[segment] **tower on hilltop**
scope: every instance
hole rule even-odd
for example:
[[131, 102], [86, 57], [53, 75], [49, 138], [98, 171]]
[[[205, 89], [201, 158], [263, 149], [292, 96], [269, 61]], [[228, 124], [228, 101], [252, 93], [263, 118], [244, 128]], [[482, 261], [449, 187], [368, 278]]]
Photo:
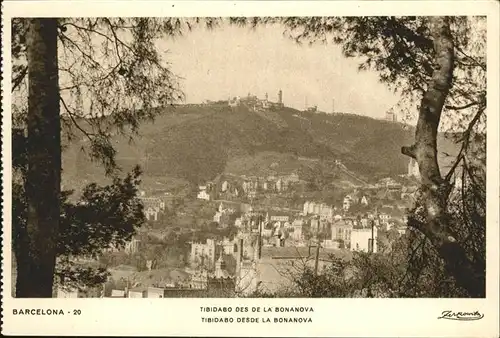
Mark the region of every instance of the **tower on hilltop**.
[[280, 89], [278, 93], [278, 104], [282, 106], [283, 106], [283, 93], [281, 89]]
[[397, 117], [395, 113], [391, 110], [390, 110], [386, 112], [386, 115], [385, 120], [392, 122], [397, 122]]

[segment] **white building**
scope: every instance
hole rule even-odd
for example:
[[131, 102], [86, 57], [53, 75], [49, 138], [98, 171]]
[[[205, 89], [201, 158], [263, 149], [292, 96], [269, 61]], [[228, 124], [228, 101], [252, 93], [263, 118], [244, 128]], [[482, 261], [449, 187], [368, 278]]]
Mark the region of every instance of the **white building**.
[[206, 289], [208, 282], [208, 272], [205, 270], [200, 271], [198, 270], [192, 275], [190, 283], [190, 287], [194, 289]]
[[289, 222], [290, 218], [290, 216], [286, 214], [280, 213], [270, 213], [272, 214], [267, 213], [266, 216], [266, 220], [268, 220], [271, 222]]
[[343, 201], [343, 209], [344, 211], [348, 211], [351, 206], [353, 198], [349, 195], [348, 195], [346, 196], [345, 197]]
[[[377, 227], [373, 227], [373, 233], [371, 226], [370, 228], [358, 229], [352, 229], [351, 234], [351, 250], [354, 251], [373, 252], [377, 252]], [[371, 250], [373, 246], [373, 251]]]
[[416, 160], [412, 158], [410, 158], [410, 160], [408, 164], [408, 176], [411, 177], [420, 178], [419, 166]]
[[310, 223], [310, 227], [312, 231], [316, 232], [319, 231], [319, 220], [317, 219], [311, 219]]
[[123, 290], [113, 289], [111, 292], [111, 297], [114, 298], [125, 298], [127, 294], [126, 294], [125, 290]]
[[148, 286], [146, 293], [147, 298], [164, 298], [165, 294], [165, 289], [161, 288]]
[[289, 232], [290, 239], [291, 239], [295, 241], [301, 241], [303, 237], [302, 229], [302, 225], [295, 225], [295, 224], [290, 227], [291, 232]]
[[77, 289], [73, 289], [57, 287], [57, 298], [80, 298], [80, 291]]
[[209, 201], [210, 199], [210, 195], [205, 191], [207, 190], [202, 190], [198, 193], [197, 198], [199, 199]]
[[388, 223], [388, 222], [391, 217], [391, 216], [385, 213], [381, 213], [380, 215], [379, 213], [379, 218], [382, 223], [384, 224]]
[[240, 217], [236, 218], [235, 221], [234, 226], [238, 228], [242, 227], [243, 225], [243, 219]]
[[139, 287], [137, 288], [135, 288], [128, 290], [127, 295], [128, 298], [146, 298], [147, 294], [147, 290], [145, 288]]
[[303, 206], [303, 213], [304, 215], [308, 215], [309, 213], [309, 208], [310, 202], [308, 201], [306, 201]]
[[277, 180], [276, 185], [276, 190], [279, 192], [281, 192], [283, 183], [281, 179], [281, 178]]
[[333, 218], [333, 209], [331, 206], [323, 205], [322, 203], [322, 206], [320, 210], [320, 217], [323, 219], [327, 219], [329, 220]]
[[134, 254], [138, 252], [139, 250], [140, 245], [141, 241], [137, 239], [133, 238], [130, 242], [126, 243], [125, 248], [125, 252], [129, 254]]
[[190, 261], [192, 265], [200, 265], [208, 267], [213, 267], [215, 262], [215, 254], [216, 244], [213, 239], [207, 239], [205, 243], [195, 243], [197, 242], [191, 244], [191, 250]]
[[245, 194], [246, 193], [249, 191], [249, 183], [246, 181], [245, 180], [242, 184], [242, 188]]
[[145, 216], [148, 221], [158, 221], [159, 215], [159, 210], [151, 207], [149, 207], [144, 210], [144, 212]]
[[339, 242], [331, 239], [328, 239], [323, 241], [323, 247], [329, 249], [339, 249]]
[[360, 201], [360, 203], [366, 206], [367, 204], [368, 206], [368, 200], [366, 196], [363, 196]]
[[313, 202], [309, 202], [307, 212], [307, 214], [313, 214], [314, 212], [315, 203]]
[[236, 251], [235, 249], [236, 241], [233, 239], [232, 241], [228, 239], [230, 238], [224, 237], [220, 244], [222, 248], [222, 252], [227, 255], [236, 255]]

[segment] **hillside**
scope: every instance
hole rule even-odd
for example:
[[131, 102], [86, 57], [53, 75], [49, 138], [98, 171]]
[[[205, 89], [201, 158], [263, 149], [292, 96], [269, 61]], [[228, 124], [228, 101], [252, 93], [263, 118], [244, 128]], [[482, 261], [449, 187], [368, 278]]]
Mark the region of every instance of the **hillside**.
[[[406, 173], [408, 158], [400, 153], [401, 146], [411, 144], [413, 131], [404, 129], [402, 125], [351, 114], [322, 114], [301, 112], [287, 107], [264, 113], [255, 113], [244, 107], [233, 108], [222, 105], [184, 105], [166, 109], [154, 122], [141, 125], [140, 136], [131, 143], [126, 139], [118, 137], [114, 139], [117, 150], [117, 163], [126, 170], [139, 163], [144, 170], [146, 178], [153, 184], [179, 185], [205, 182], [224, 172], [228, 173], [253, 175], [268, 173], [267, 167], [274, 166], [271, 171], [291, 172], [305, 166], [308, 161], [328, 163], [340, 160], [354, 176], [370, 181], [383, 177]], [[102, 169], [91, 163], [80, 150], [85, 144], [83, 137], [81, 142], [74, 143], [65, 151], [63, 164], [64, 176], [69, 182], [98, 180], [103, 174]]]

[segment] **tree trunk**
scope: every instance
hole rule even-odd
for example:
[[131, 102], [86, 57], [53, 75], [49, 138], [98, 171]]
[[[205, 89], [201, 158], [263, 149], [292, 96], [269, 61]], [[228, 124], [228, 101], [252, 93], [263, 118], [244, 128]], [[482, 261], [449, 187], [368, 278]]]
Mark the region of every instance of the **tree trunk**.
[[60, 130], [57, 49], [58, 26], [57, 19], [44, 19], [30, 19], [27, 35], [27, 53], [29, 84], [28, 113], [27, 122], [28, 129], [27, 144], [27, 160], [28, 164], [25, 187], [27, 206], [27, 219], [26, 230], [23, 234], [19, 249], [22, 253], [18, 256], [17, 267], [18, 271], [16, 287], [16, 297], [52, 297], [60, 208], [61, 147]]
[[419, 116], [415, 136], [415, 144], [410, 147], [402, 147], [402, 153], [414, 158], [418, 162], [421, 179], [421, 196], [418, 203], [423, 209], [424, 225], [419, 228], [431, 241], [445, 262], [446, 269], [456, 280], [458, 285], [464, 288], [473, 297], [484, 297], [485, 285], [480, 273], [468, 257], [464, 249], [453, 237], [448, 230], [448, 222], [446, 214], [447, 201], [451, 190], [450, 184], [442, 178], [439, 168], [437, 154], [437, 140], [438, 128], [443, 107], [452, 83], [454, 63], [454, 47], [448, 17], [429, 17], [430, 29], [434, 41], [435, 61], [435, 67], [427, 89], [423, 96], [419, 110]]

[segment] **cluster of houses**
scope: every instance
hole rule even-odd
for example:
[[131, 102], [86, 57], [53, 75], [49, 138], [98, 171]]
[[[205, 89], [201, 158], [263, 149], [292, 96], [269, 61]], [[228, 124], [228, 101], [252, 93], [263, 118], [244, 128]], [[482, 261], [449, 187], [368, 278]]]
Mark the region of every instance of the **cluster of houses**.
[[[193, 266], [198, 266], [202, 262], [203, 266], [211, 270], [220, 271], [218, 277], [232, 278], [236, 293], [250, 294], [260, 288], [265, 288], [269, 291], [275, 290], [285, 282], [286, 273], [282, 270], [291, 264], [310, 264], [314, 265], [315, 255], [319, 255], [318, 260], [319, 269], [323, 269], [331, 260], [330, 255], [339, 256], [349, 256], [351, 251], [377, 252], [377, 238], [379, 229], [383, 226], [388, 226], [388, 218], [384, 215], [361, 220], [345, 218], [335, 214], [333, 220], [321, 219], [319, 215], [300, 213], [294, 216], [284, 212], [268, 212], [264, 214], [257, 212], [251, 212], [247, 215], [243, 215], [239, 221], [240, 229], [236, 236], [232, 239], [225, 238], [220, 241], [209, 239], [202, 243], [192, 243], [190, 260]], [[228, 269], [223, 272], [220, 268], [223, 262], [223, 257], [231, 257], [236, 263], [234, 269]], [[316, 236], [321, 230], [328, 228], [327, 236], [322, 238]], [[314, 234], [307, 241], [304, 237], [306, 229]], [[320, 250], [315, 249], [320, 244]]]
[[[305, 201], [302, 211], [253, 210], [248, 204], [246, 208], [239, 208], [239, 217], [234, 218], [234, 226], [243, 232], [258, 232], [263, 246], [287, 247], [285, 246], [302, 247], [309, 245], [311, 240], [320, 240], [325, 248], [338, 249], [347, 249], [355, 251], [377, 252], [376, 240], [379, 229], [389, 230], [393, 228], [402, 234], [405, 230], [405, 218], [402, 211], [389, 208], [382, 208], [380, 212], [368, 212], [362, 215], [355, 216], [346, 214], [344, 208], [340, 209], [321, 203], [316, 203], [312, 201]], [[220, 221], [223, 215], [236, 213], [237, 208], [224, 203], [220, 203], [213, 221]], [[352, 196], [346, 196], [345, 201], [353, 201]], [[367, 198], [363, 196], [360, 203], [367, 203]], [[396, 218], [390, 213], [397, 214]]]
[[279, 193], [287, 191], [295, 184], [299, 182], [299, 176], [295, 173], [284, 175], [270, 175], [266, 177], [248, 176], [242, 175], [240, 176], [228, 175], [227, 179], [221, 179], [219, 183], [209, 182], [206, 184], [199, 187], [197, 198], [206, 201], [217, 199], [221, 197], [228, 198], [254, 198], [260, 193]]
[[213, 217], [213, 222], [217, 223], [222, 229], [231, 225], [236, 225], [238, 228], [238, 217], [235, 217], [240, 214], [247, 215], [252, 211], [251, 205], [245, 203], [231, 202], [221, 202], [218, 207]]
[[387, 111], [385, 116], [385, 120], [391, 122], [397, 122], [397, 116], [394, 111], [390, 110], [388, 111]]
[[[103, 292], [101, 297], [126, 298], [200, 297], [209, 292], [216, 292], [225, 296], [243, 294], [250, 294], [258, 290], [273, 291], [287, 283], [287, 270], [292, 266], [304, 265], [321, 270], [329, 264], [332, 256], [349, 257], [353, 251], [378, 252], [377, 239], [380, 231], [395, 228], [401, 233], [405, 232], [403, 223], [394, 222], [392, 215], [385, 211], [355, 217], [346, 213], [343, 206], [339, 208], [312, 201], [305, 201], [302, 210], [256, 210], [251, 205], [243, 203], [220, 203], [214, 217], [220, 221], [225, 215], [236, 215], [233, 225], [239, 229], [234, 238], [212, 239], [191, 243], [188, 268], [183, 268], [174, 282], [160, 284], [156, 283], [128, 283], [124, 286]], [[140, 241], [133, 239], [126, 246], [127, 253], [137, 252], [141, 245]], [[352, 194], [344, 199], [361, 203], [368, 203], [368, 199]], [[61, 292], [59, 297], [79, 297], [76, 293]], [[150, 273], [154, 272], [155, 266], [149, 265]]]
[[[349, 256], [353, 251], [378, 252], [377, 239], [381, 230], [395, 229], [402, 235], [406, 230], [404, 212], [395, 204], [374, 208], [373, 194], [355, 190], [343, 198], [342, 204], [338, 207], [310, 200], [304, 202], [300, 210], [256, 206], [247, 203], [226, 201], [218, 202], [213, 219], [220, 227], [233, 226], [239, 230], [234, 238], [214, 239], [191, 243], [189, 258], [188, 276], [172, 285], [134, 285], [114, 291], [106, 297], [152, 298], [172, 297], [176, 293], [186, 295], [195, 292], [205, 292], [209, 290], [224, 290], [232, 292], [249, 294], [263, 287], [271, 291], [276, 289], [284, 281], [276, 273], [283, 265], [296, 264], [303, 262], [317, 261], [318, 270], [329, 264], [331, 255]], [[289, 175], [262, 177], [255, 177], [228, 175], [199, 187], [198, 199], [209, 201], [221, 198], [221, 194], [251, 197], [261, 192], [279, 193], [299, 181], [298, 175], [294, 173]], [[145, 206], [144, 210], [147, 220], [157, 221], [165, 210], [165, 203], [161, 198], [147, 197], [143, 193], [139, 198]], [[415, 189], [403, 185], [391, 179], [380, 180], [373, 188], [390, 191], [403, 198], [414, 195]], [[132, 254], [139, 252], [141, 244], [139, 240], [133, 239], [126, 245], [125, 251]], [[358, 212], [354, 206], [364, 206], [363, 212]], [[414, 165], [411, 172], [415, 174]]]

